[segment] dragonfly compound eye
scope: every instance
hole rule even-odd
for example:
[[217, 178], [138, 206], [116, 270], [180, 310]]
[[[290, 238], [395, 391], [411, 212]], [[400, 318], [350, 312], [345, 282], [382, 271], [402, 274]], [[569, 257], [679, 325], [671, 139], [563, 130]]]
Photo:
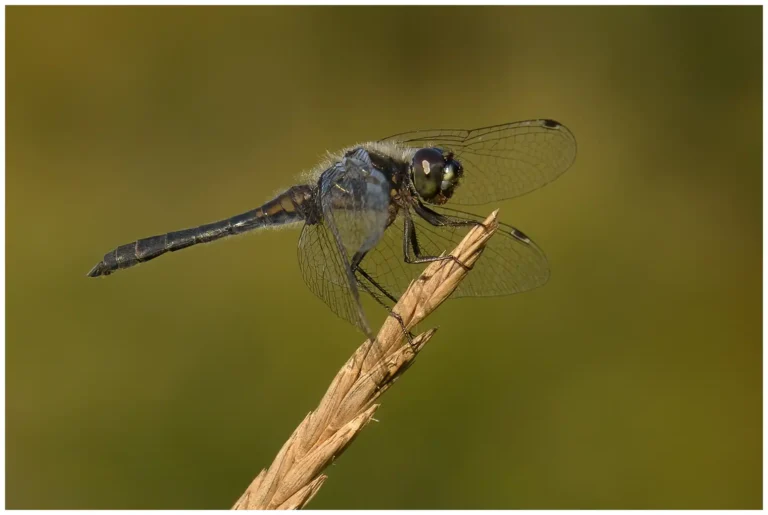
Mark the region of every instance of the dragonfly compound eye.
[[458, 161], [451, 159], [449, 155], [448, 161], [445, 166], [441, 183], [441, 193], [447, 200], [451, 197], [455, 188], [458, 184], [463, 174], [463, 169]]
[[435, 201], [441, 190], [441, 185], [444, 179], [445, 160], [441, 151], [435, 148], [425, 148], [417, 151], [412, 161], [411, 168], [414, 185], [420, 197], [426, 201]]

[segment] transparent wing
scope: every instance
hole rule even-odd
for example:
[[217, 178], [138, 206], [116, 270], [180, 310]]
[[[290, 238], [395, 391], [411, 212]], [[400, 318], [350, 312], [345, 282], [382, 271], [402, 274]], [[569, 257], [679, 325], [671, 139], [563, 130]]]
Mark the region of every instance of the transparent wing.
[[575, 160], [577, 147], [573, 134], [563, 125], [553, 120], [543, 119], [517, 122], [470, 130], [454, 129], [438, 129], [414, 131], [391, 136], [381, 141], [396, 141], [411, 147], [436, 147], [453, 152], [464, 168], [464, 177], [449, 202], [460, 205], [477, 205], [511, 198], [523, 195], [541, 187], [554, 180], [569, 168]]
[[310, 290], [327, 305], [338, 316], [356, 326], [365, 333], [367, 329], [367, 322], [362, 317], [359, 309], [357, 289], [354, 284], [350, 285], [350, 281], [347, 273], [347, 264], [339, 252], [333, 233], [323, 224], [307, 225], [303, 227], [298, 246], [298, 260], [303, 279]]
[[[549, 266], [545, 255], [533, 241], [520, 231], [506, 224], [500, 224], [500, 228], [490, 241], [482, 256], [451, 298], [474, 296], [498, 296], [524, 292], [544, 285], [549, 277]], [[377, 246], [367, 254], [361, 265], [375, 281], [395, 297], [399, 297], [409, 284], [423, 269], [425, 265], [409, 264], [404, 261], [403, 239], [403, 219], [400, 215], [386, 232]], [[438, 255], [451, 251], [471, 227], [434, 226], [414, 213], [412, 219], [416, 227], [418, 244], [423, 255]], [[449, 209], [431, 207], [450, 220], [470, 220], [482, 222], [485, 218], [473, 214]]]
[[389, 184], [383, 174], [372, 166], [367, 152], [360, 148], [347, 154], [343, 160], [327, 170], [321, 175], [318, 194], [323, 217], [321, 223], [305, 225], [299, 243], [299, 263], [306, 285], [339, 316], [356, 326], [369, 337], [371, 332], [359, 301], [359, 291], [351, 266], [355, 256], [375, 246], [381, 237], [386, 227], [389, 215]]

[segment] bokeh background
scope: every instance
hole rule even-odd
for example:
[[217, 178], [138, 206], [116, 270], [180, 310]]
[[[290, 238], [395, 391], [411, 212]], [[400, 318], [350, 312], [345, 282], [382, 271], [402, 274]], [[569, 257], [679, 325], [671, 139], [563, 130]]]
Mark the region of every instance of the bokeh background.
[[[761, 8], [663, 7], [530, 8], [10, 7], [6, 11], [7, 248], [6, 447], [7, 506], [11, 508], [225, 508], [231, 505], [321, 396], [329, 380], [362, 338], [305, 289], [296, 261], [297, 230], [267, 231], [180, 252], [105, 279], [87, 279], [84, 274], [110, 249], [134, 239], [212, 221], [255, 208], [311, 167], [324, 151], [420, 127], [473, 127], [531, 118], [554, 117], [575, 132], [580, 151], [574, 167], [555, 183], [531, 195], [477, 210], [483, 215], [500, 206], [502, 219], [531, 234], [549, 255], [554, 275], [547, 287], [515, 297], [449, 301], [424, 326], [442, 328], [413, 367], [384, 398], [377, 419], [329, 471], [330, 478], [310, 506], [317, 508], [761, 508], [761, 263]], [[385, 314], [370, 310], [376, 324]]]

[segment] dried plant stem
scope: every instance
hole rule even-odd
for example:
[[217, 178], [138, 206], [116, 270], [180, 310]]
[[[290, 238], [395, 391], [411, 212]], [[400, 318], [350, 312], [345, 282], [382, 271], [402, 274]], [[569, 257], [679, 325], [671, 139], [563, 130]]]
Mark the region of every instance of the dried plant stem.
[[[371, 352], [373, 344], [369, 339], [357, 350], [337, 374], [315, 411], [310, 412], [299, 425], [281, 449], [270, 467], [257, 476], [235, 504], [232, 509], [295, 509], [305, 507], [328, 477], [321, 473], [352, 441], [370, 421], [379, 405], [374, 402], [412, 362], [416, 355], [436, 332], [433, 328], [413, 338], [413, 346], [407, 342], [400, 323], [394, 317], [388, 317], [376, 337], [375, 352]], [[478, 259], [487, 242], [497, 228], [497, 210], [484, 221], [484, 225], [472, 228], [451, 253], [461, 264], [449, 259], [431, 263], [417, 279], [412, 282], [393, 309], [409, 331], [448, 298]]]

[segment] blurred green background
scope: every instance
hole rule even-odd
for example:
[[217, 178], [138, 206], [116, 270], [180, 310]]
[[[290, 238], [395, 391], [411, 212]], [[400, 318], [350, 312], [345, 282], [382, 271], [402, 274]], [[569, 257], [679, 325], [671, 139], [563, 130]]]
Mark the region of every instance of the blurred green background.
[[[477, 210], [483, 215], [500, 206], [502, 219], [530, 234], [549, 254], [553, 275], [547, 287], [520, 296], [450, 301], [423, 325], [442, 327], [416, 364], [386, 396], [374, 423], [329, 470], [330, 478], [310, 506], [314, 508], [761, 508], [761, 336], [761, 61], [761, 8], [600, 8], [313, 8], [9, 7], [6, 11], [7, 246], [6, 491], [9, 508], [228, 508], [322, 395], [328, 382], [362, 338], [305, 289], [296, 261], [297, 230], [267, 231], [185, 251], [99, 281], [84, 275], [108, 250], [137, 238], [214, 221], [258, 206], [313, 165], [324, 151], [414, 128], [479, 126], [538, 117], [556, 118], [573, 130], [580, 148], [575, 166], [556, 182], [532, 195]], [[368, 310], [377, 324], [385, 314]]]

